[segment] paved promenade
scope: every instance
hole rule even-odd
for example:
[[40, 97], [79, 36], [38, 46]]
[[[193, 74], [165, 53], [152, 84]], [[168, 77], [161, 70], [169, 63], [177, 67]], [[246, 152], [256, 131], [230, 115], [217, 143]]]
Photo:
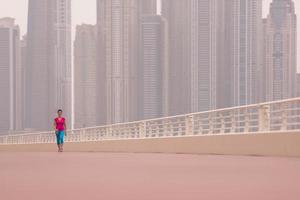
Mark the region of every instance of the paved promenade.
[[300, 200], [300, 158], [277, 158], [222, 156], [154, 154], [125, 154], [103, 153], [0, 153], [0, 199], [7, 200], [122, 200], [251, 200]]

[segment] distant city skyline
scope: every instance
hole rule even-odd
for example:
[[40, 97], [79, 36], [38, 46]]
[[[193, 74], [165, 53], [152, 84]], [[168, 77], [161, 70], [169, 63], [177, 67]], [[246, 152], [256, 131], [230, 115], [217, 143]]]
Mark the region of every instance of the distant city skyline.
[[[78, 0], [72, 0], [72, 42], [75, 38], [76, 25], [85, 24], [96, 24], [97, 15], [96, 14], [96, 0], [84, 0], [86, 1]], [[27, 31], [27, 20], [28, 4], [28, 0], [0, 0], [1, 5], [0, 10], [0, 18], [7, 17], [11, 17], [16, 19], [16, 23], [20, 26], [21, 35], [24, 35]], [[263, 0], [263, 17], [266, 17], [269, 12], [269, 6], [272, 0]], [[300, 14], [300, 1], [295, 1], [296, 13], [297, 15]], [[300, 61], [300, 31], [298, 31], [298, 55], [297, 57]], [[300, 70], [300, 66], [299, 61], [298, 64], [298, 73]], [[300, 20], [298, 20], [298, 29], [300, 26]], [[159, 5], [160, 8], [160, 4]]]
[[[68, 126], [73, 128], [75, 119], [79, 128], [87, 126], [113, 124], [166, 116], [170, 116], [251, 104], [294, 97], [298, 88], [296, 83], [297, 57], [297, 21], [294, 0], [104, 0], [90, 1], [84, 5], [78, 0], [23, 0], [23, 7], [13, 0], [4, 4], [8, 13], [2, 12], [4, 22], [15, 22], [18, 32], [15, 50], [16, 56], [11, 53], [12, 37], [2, 36], [4, 44], [11, 44], [8, 48], [3, 44], [2, 58], [11, 62], [1, 67], [10, 73], [4, 76], [0, 81], [10, 79], [2, 88], [10, 88], [10, 100], [24, 106], [24, 114], [18, 114], [24, 118], [24, 129], [43, 130], [51, 130], [52, 114], [59, 108], [63, 109], [68, 122]], [[7, 107], [12, 114], [21, 108], [15, 108], [11, 102]], [[22, 63], [24, 73], [16, 67], [12, 67], [14, 63]], [[19, 83], [23, 83], [24, 91], [13, 88]], [[22, 99], [13, 100], [16, 92]], [[19, 77], [19, 81], [14, 83], [14, 76]], [[10, 61], [15, 57], [20, 59], [14, 62]], [[16, 120], [11, 120], [11, 128]], [[73, 114], [76, 110], [76, 120]], [[74, 27], [77, 27], [75, 36]], [[87, 96], [90, 101], [86, 101]]]
[[[0, 18], [7, 17], [12, 17], [16, 19], [16, 24], [20, 25], [20, 30], [22, 35], [26, 33], [27, 25], [27, 14], [28, 0], [0, 0], [1, 5], [0, 10]], [[72, 0], [72, 15], [73, 33], [75, 33], [76, 25], [79, 25], [83, 23], [90, 24], [96, 24], [96, 0], [85, 0], [84, 2], [81, 0]], [[265, 18], [269, 11], [269, 6], [272, 0], [263, 0], [263, 15]], [[300, 2], [295, 1], [296, 11], [297, 14], [300, 13]], [[160, 3], [158, 3], [158, 11], [160, 8]], [[157, 1], [160, 2], [160, 0]], [[75, 34], [74, 37], [75, 39]]]

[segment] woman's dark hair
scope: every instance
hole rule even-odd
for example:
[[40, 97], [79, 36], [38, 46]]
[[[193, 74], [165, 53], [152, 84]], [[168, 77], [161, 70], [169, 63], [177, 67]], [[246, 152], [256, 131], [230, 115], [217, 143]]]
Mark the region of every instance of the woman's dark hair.
[[56, 112], [63, 112], [62, 109], [60, 109]]

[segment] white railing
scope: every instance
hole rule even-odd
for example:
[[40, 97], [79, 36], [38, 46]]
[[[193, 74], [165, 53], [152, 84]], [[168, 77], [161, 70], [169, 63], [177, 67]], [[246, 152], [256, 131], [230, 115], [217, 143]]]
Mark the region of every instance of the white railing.
[[[272, 133], [280, 131], [300, 130], [300, 98], [278, 101], [258, 104], [209, 111], [156, 119], [145, 120], [141, 121], [119, 124], [73, 130], [69, 131], [65, 142], [80, 142], [110, 140], [131, 139], [140, 139], [166, 137], [199, 136], [223, 134], [239, 134], [246, 133], [248, 134], [266, 132]], [[11, 144], [26, 144], [51, 143], [55, 143], [55, 135], [53, 131], [39, 133], [12, 135], [0, 136], [0, 145]]]

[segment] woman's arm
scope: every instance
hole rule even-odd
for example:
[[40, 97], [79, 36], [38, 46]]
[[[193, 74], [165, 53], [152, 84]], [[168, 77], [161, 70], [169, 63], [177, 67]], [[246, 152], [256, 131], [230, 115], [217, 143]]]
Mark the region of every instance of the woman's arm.
[[67, 126], [65, 121], [64, 123], [65, 135], [66, 137], [67, 135]]
[[56, 132], [57, 131], [56, 128], [56, 123], [54, 119], [53, 124], [53, 128]]

